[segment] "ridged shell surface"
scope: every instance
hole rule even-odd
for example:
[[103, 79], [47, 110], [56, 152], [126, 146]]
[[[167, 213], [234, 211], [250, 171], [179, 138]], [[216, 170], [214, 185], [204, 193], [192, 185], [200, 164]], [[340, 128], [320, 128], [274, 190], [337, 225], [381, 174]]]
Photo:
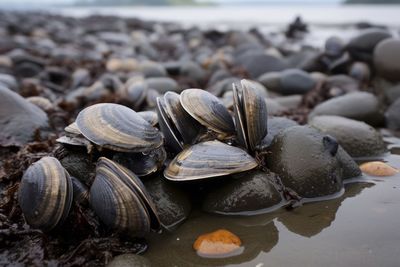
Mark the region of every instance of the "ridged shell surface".
[[107, 103], [101, 104], [96, 104], [86, 108], [79, 113], [76, 122], [79, 129], [86, 138], [97, 145], [103, 147], [118, 151], [133, 152], [138, 152], [149, 151], [162, 145], [162, 138], [160, 133], [157, 129], [153, 127], [139, 115], [134, 111], [122, 105]]
[[174, 158], [164, 172], [165, 177], [170, 180], [179, 181], [185, 181], [203, 179], [227, 175], [241, 172], [253, 169], [258, 165], [256, 161], [242, 149], [228, 145], [218, 141], [208, 141], [194, 145], [184, 150]]
[[23, 175], [20, 186], [18, 196], [20, 206], [28, 224], [35, 228], [45, 231], [49, 231], [64, 221], [69, 212], [72, 203], [73, 193], [71, 178], [67, 172], [56, 158], [50, 157], [43, 157], [42, 159], [32, 164]]
[[181, 103], [184, 109], [195, 119], [201, 124], [206, 127], [218, 133], [232, 135], [235, 133], [235, 128], [233, 120], [229, 112], [220, 99], [208, 92], [204, 90], [198, 89], [186, 89], [181, 93], [180, 98]]

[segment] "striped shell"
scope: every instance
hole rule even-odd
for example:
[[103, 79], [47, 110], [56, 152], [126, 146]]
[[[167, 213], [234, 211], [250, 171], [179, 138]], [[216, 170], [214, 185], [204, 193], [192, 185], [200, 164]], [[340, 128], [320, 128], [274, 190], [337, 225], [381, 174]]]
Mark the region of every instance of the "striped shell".
[[73, 198], [73, 192], [71, 178], [67, 172], [56, 158], [50, 157], [43, 157], [42, 159], [32, 164], [23, 175], [19, 189], [18, 198], [22, 211], [27, 222], [31, 227], [40, 229], [44, 231], [50, 231], [65, 220], [70, 210]]
[[164, 171], [164, 175], [167, 179], [177, 181], [185, 181], [203, 179], [227, 175], [241, 172], [253, 169], [258, 165], [256, 161], [242, 149], [228, 145], [218, 141], [208, 141], [194, 145], [184, 150], [175, 157]]
[[139, 115], [134, 111], [122, 105], [106, 103], [96, 104], [86, 108], [79, 113], [76, 122], [81, 133], [89, 140], [98, 146], [117, 151], [130, 152], [142, 152], [149, 151], [162, 145], [162, 138], [160, 133], [157, 129], [153, 127]]
[[101, 220], [105, 224], [109, 227], [116, 230], [121, 233], [125, 233], [131, 236], [142, 236], [147, 233], [152, 229], [157, 230], [160, 228], [160, 222], [154, 205], [143, 184], [136, 175], [124, 167], [106, 158], [103, 157], [99, 159], [96, 170], [96, 177], [90, 190], [90, 205]]
[[195, 119], [201, 124], [206, 127], [218, 133], [226, 135], [235, 135], [235, 128], [233, 120], [229, 112], [220, 99], [208, 92], [204, 90], [198, 89], [186, 89], [181, 93], [180, 98], [181, 103], [184, 109]]
[[253, 88], [253, 83], [242, 79], [240, 88], [233, 84], [234, 100], [234, 105], [236, 125], [238, 135], [238, 139], [242, 146], [246, 148], [251, 152], [254, 152], [263, 139], [267, 134], [267, 120], [268, 118], [267, 107], [264, 99], [260, 92]]

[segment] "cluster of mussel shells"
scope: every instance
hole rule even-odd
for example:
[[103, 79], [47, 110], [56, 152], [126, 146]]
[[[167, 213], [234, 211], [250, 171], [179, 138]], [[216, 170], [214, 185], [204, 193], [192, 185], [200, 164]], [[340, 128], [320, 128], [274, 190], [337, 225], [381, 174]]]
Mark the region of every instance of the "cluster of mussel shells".
[[[57, 140], [65, 146], [83, 148], [86, 154], [99, 153], [93, 181], [84, 176], [90, 175], [60, 164], [64, 162], [52, 157], [43, 158], [29, 167], [22, 178], [19, 196], [19, 202], [27, 222], [33, 227], [48, 231], [61, 224], [67, 216], [73, 201], [80, 202], [88, 201], [95, 213], [105, 225], [119, 232], [135, 236], [140, 236], [152, 230], [158, 230], [163, 226], [168, 229], [152, 197], [140, 179], [164, 169], [162, 176], [173, 182], [198, 181], [216, 177], [223, 177], [252, 170], [259, 167], [258, 172], [267, 171], [264, 166], [262, 142], [267, 134], [267, 107], [263, 96], [255, 89], [250, 81], [242, 80], [240, 84], [233, 84], [233, 111], [228, 110], [219, 98], [204, 90], [198, 89], [187, 89], [178, 94], [170, 91], [157, 98], [156, 111], [137, 112], [123, 105], [108, 103], [95, 104], [84, 109], [79, 113], [75, 122], [65, 128], [66, 135]], [[271, 190], [278, 192], [285, 192], [284, 186], [275, 175], [270, 175]], [[285, 199], [284, 194], [271, 194], [276, 204]], [[83, 164], [79, 157], [73, 164]], [[69, 172], [79, 178], [71, 176]], [[156, 128], [157, 122], [160, 129]]]

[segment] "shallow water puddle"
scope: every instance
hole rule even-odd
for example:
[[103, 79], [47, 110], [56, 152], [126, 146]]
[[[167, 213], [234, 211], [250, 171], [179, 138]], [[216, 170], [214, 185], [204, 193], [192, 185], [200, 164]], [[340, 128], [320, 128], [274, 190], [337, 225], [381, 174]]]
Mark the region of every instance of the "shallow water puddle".
[[[346, 185], [344, 194], [336, 199], [306, 204], [291, 211], [281, 209], [272, 213], [257, 216], [241, 217], [232, 217], [211, 215], [198, 211], [193, 211], [188, 221], [173, 232], [160, 235], [153, 235], [149, 240], [149, 251], [145, 254], [155, 266], [218, 266], [222, 265], [237, 266], [375, 266], [400, 266], [400, 232], [398, 228], [400, 224], [400, 174], [390, 177], [375, 177], [365, 176]], [[197, 255], [192, 246], [197, 237], [202, 234], [214, 231], [221, 228], [226, 229], [237, 235], [242, 241], [243, 249], [241, 254], [226, 258], [203, 258]], [[382, 159], [395, 168], [400, 169], [400, 155], [391, 154]]]

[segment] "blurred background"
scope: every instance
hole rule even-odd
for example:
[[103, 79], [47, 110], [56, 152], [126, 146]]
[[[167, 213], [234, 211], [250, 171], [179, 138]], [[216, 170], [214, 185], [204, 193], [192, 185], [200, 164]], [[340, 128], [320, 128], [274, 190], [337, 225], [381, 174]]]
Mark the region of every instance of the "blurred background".
[[391, 26], [400, 26], [400, 0], [12, 0], [0, 0], [0, 9], [38, 9], [76, 16], [83, 16], [95, 13], [133, 17], [152, 20], [177, 22], [205, 26], [209, 25], [222, 27], [227, 26], [231, 27], [238, 26], [242, 27], [254, 25], [269, 25], [286, 24], [297, 16], [301, 16], [307, 22], [316, 25], [333, 25], [366, 22]]

